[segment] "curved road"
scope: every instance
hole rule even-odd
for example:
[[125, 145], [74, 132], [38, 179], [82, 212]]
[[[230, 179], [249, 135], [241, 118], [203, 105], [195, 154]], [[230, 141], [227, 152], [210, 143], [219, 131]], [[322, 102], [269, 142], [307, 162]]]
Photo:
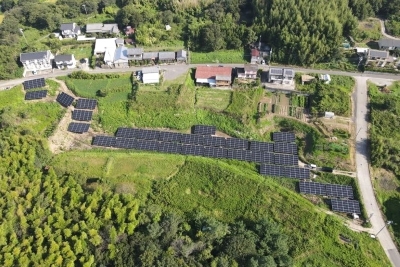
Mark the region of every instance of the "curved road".
[[[358, 133], [356, 137], [356, 153], [357, 175], [362, 198], [367, 214], [374, 214], [371, 218], [372, 229], [375, 234], [385, 225], [385, 222], [376, 200], [369, 171], [368, 128], [368, 122], [367, 117], [368, 113], [367, 106], [368, 102], [367, 91], [367, 80], [371, 78], [375, 78], [391, 80], [400, 80], [400, 77], [395, 74], [375, 73], [356, 73], [339, 71], [306, 69], [302, 68], [292, 68], [299, 72], [308, 72], [350, 76], [354, 77], [356, 81], [356, 89], [353, 95], [355, 106], [355, 120], [356, 128]], [[386, 254], [394, 267], [400, 267], [400, 255], [386, 227], [379, 233], [378, 239]], [[26, 80], [43, 77], [47, 78], [67, 75], [74, 70], [55, 70], [55, 72], [45, 75], [39, 75], [7, 81], [0, 81], [0, 90], [12, 86], [20, 84]], [[170, 80], [174, 79], [187, 72], [190, 67], [195, 67], [198, 65], [168, 65], [159, 67], [165, 71], [165, 77]], [[113, 73], [130, 72], [140, 70], [141, 66], [137, 68], [121, 69], [99, 69], [89, 70], [90, 73]], [[244, 64], [224, 64], [225, 66], [238, 67], [242, 67]], [[261, 66], [263, 68], [267, 70], [268, 66]], [[214, 66], [219, 64], [210, 64]]]
[[380, 19], [378, 20], [380, 20], [381, 28], [381, 32], [383, 36], [387, 38], [396, 40], [400, 40], [400, 38], [395, 37], [390, 35], [386, 33], [385, 22], [384, 20]]

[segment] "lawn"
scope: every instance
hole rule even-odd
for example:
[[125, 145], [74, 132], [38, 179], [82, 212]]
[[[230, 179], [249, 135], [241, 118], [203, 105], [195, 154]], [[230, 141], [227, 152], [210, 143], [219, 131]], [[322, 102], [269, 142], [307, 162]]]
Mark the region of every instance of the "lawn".
[[218, 64], [221, 63], [248, 63], [246, 59], [245, 58], [245, 52], [242, 50], [220, 50], [222, 51], [207, 52], [209, 53], [203, 52], [190, 52], [189, 57], [191, 65], [192, 64], [197, 64], [214, 63]]
[[207, 88], [198, 88], [196, 91], [196, 101], [195, 106], [196, 108], [214, 110], [218, 112], [224, 110], [230, 105], [232, 93], [230, 90], [219, 90]]
[[90, 58], [93, 53], [93, 44], [91, 43], [83, 43], [85, 44], [67, 45], [63, 45], [61, 48], [60, 52], [63, 53], [74, 54], [74, 56], [76, 60], [80, 60], [83, 58]]

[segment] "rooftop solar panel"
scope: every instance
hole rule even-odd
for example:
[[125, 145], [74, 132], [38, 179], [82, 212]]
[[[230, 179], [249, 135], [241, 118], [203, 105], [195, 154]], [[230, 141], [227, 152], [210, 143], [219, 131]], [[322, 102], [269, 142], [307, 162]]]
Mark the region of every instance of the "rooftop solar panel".
[[95, 136], [92, 141], [92, 145], [96, 146], [109, 147], [114, 147], [116, 142], [116, 138], [111, 136]]
[[274, 164], [277, 165], [285, 165], [294, 166], [298, 166], [298, 160], [299, 162], [298, 155], [284, 154], [274, 154]]
[[204, 146], [222, 147], [225, 147], [226, 143], [226, 139], [222, 137], [210, 136], [204, 136], [203, 141]]
[[290, 142], [295, 142], [295, 134], [292, 132], [274, 132], [273, 135], [273, 141], [276, 142], [287, 142], [292, 143]]
[[81, 133], [88, 132], [90, 125], [90, 124], [85, 123], [81, 123], [71, 122], [68, 127], [68, 131], [75, 133]]
[[228, 138], [227, 137], [225, 146], [228, 148], [235, 149], [248, 149], [249, 145], [249, 144], [248, 140], [236, 138]]
[[270, 142], [251, 141], [250, 141], [250, 147], [249, 149], [253, 151], [257, 150], [261, 150], [266, 151], [273, 152], [274, 143]]
[[297, 154], [297, 145], [294, 143], [285, 143], [281, 142], [283, 143], [274, 143], [274, 151], [275, 153], [292, 154]]
[[216, 127], [215, 126], [203, 125], [194, 125], [192, 130], [193, 134], [206, 135], [215, 135], [216, 131]]
[[97, 104], [97, 100], [95, 99], [91, 99], [81, 98], [77, 100], [76, 107], [74, 108], [79, 109], [87, 109], [91, 110], [95, 109], [95, 108]]
[[73, 120], [82, 121], [90, 121], [92, 119], [92, 115], [93, 111], [81, 110], [79, 110], [75, 109], [72, 114], [72, 118]]
[[58, 95], [56, 101], [60, 103], [62, 106], [67, 107], [68, 107], [73, 103], [74, 99], [73, 97], [63, 92], [62, 93]]
[[335, 199], [331, 199], [332, 210], [334, 211], [346, 213], [352, 213], [361, 214], [359, 202], [355, 200], [345, 200]]
[[279, 68], [270, 68], [269, 73], [273, 75], [283, 75], [283, 69]]
[[41, 90], [39, 91], [32, 91], [26, 92], [25, 96], [25, 100], [33, 100], [45, 98], [47, 95], [47, 90]]

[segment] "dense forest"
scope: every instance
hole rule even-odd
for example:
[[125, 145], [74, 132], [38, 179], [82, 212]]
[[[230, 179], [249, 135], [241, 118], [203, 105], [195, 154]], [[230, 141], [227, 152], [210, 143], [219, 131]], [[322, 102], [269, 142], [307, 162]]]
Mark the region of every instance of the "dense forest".
[[[1, 0], [0, 5], [5, 17], [0, 26], [0, 48], [3, 52], [0, 56], [0, 79], [7, 79], [20, 75], [18, 68], [18, 53], [48, 49], [56, 49], [60, 44], [51, 39], [44, 39], [40, 42], [24, 42], [21, 38], [20, 28], [36, 28], [44, 33], [56, 31], [62, 22], [73, 21], [83, 26], [90, 19], [96, 18], [96, 14], [108, 15], [104, 22], [117, 22], [121, 28], [129, 24], [137, 29], [135, 37], [138, 45], [150, 46], [169, 42], [184, 41], [186, 47], [198, 51], [213, 51], [223, 49], [235, 49], [242, 48], [259, 39], [259, 36], [273, 48], [274, 61], [306, 65], [333, 58], [337, 55], [339, 46], [344, 36], [351, 35], [357, 24], [357, 20], [378, 14], [384, 16], [397, 16], [399, 9], [398, 1], [388, 0], [338, 0], [334, 1], [324, 0], [313, 1], [297, 0], [223, 0], [219, 1], [207, 0], [192, 1], [144, 0], [59, 0], [54, 3], [40, 0]], [[166, 32], [163, 27], [167, 24], [172, 25], [172, 31]]]

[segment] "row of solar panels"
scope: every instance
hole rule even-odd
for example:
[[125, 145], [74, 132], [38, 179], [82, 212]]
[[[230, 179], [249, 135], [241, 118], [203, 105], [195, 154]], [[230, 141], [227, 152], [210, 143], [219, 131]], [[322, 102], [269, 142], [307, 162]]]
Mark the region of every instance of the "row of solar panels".
[[146, 150], [189, 155], [193, 155], [209, 157], [234, 159], [239, 160], [260, 163], [264, 163], [293, 166], [298, 164], [298, 155], [277, 154], [266, 151], [258, 151], [231, 149], [218, 147], [189, 144], [183, 144], [171, 142], [167, 142], [151, 140], [124, 138], [105, 136], [95, 136], [93, 139], [92, 144], [96, 146], [121, 148], [130, 149]]
[[299, 182], [299, 189], [300, 193], [307, 194], [336, 197], [341, 198], [346, 198], [353, 199], [354, 197], [353, 192], [353, 188], [352, 187], [347, 185], [331, 184], [326, 184], [314, 182], [306, 182], [303, 181]]
[[261, 175], [279, 177], [283, 177], [299, 179], [309, 179], [310, 177], [310, 170], [305, 168], [286, 166], [281, 166], [265, 164], [261, 164], [260, 167], [259, 172]]
[[[96, 99], [92, 99], [80, 98], [79, 100], [78, 98], [75, 108], [78, 109], [87, 109], [91, 110], [95, 109], [96, 105], [97, 105], [97, 101]], [[74, 97], [63, 92], [57, 96], [56, 101], [65, 107], [69, 107], [73, 103], [75, 99]]]
[[130, 138], [137, 139], [154, 140], [170, 142], [175, 142], [185, 144], [202, 145], [206, 146], [223, 147], [231, 149], [259, 150], [278, 153], [289, 154], [297, 154], [297, 145], [293, 143], [277, 143], [269, 142], [251, 141], [244, 139], [219, 137], [207, 135], [191, 134], [187, 134], [149, 130], [134, 128], [127, 128], [119, 127], [115, 136], [119, 138]]
[[33, 100], [42, 99], [46, 97], [48, 91], [46, 90], [40, 90], [36, 91], [30, 91], [26, 92], [25, 96], [25, 100]]
[[333, 211], [346, 213], [350, 213], [361, 214], [360, 204], [359, 201], [355, 200], [351, 200], [335, 199], [330, 199], [331, 203], [331, 207]]
[[45, 80], [44, 78], [40, 78], [38, 79], [28, 80], [23, 82], [24, 90], [26, 90], [38, 88], [45, 87]]

